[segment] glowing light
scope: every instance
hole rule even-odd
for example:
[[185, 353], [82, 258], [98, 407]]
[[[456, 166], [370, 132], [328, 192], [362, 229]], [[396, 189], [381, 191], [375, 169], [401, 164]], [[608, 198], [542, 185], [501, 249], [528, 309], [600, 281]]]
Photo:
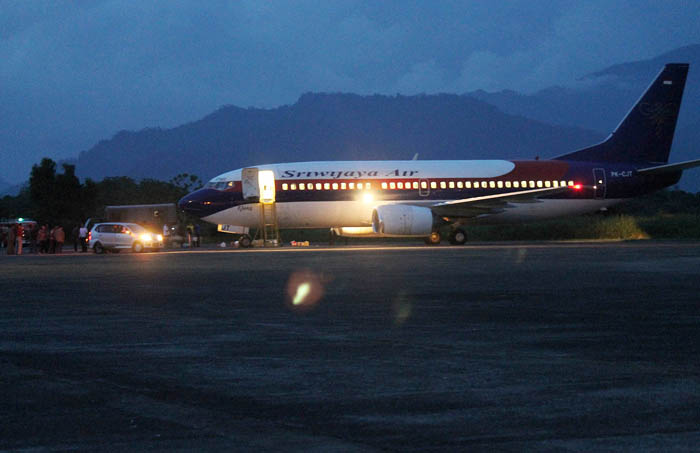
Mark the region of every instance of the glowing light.
[[145, 233], [141, 235], [140, 238], [145, 241], [151, 241], [152, 239], [152, 237], [150, 233]]
[[159, 234], [155, 236], [157, 237], [156, 238], [158, 242], [164, 241], [163, 240], [163, 236]]
[[300, 270], [292, 273], [290, 276], [286, 286], [286, 303], [289, 308], [296, 312], [304, 312], [313, 309], [322, 297], [324, 292], [322, 280], [322, 276], [310, 270]]
[[19, 222], [23, 222], [24, 220], [25, 219], [21, 217], [19, 218], [18, 219]]
[[373, 194], [369, 193], [364, 193], [362, 197], [363, 202], [368, 203], [370, 203], [374, 201], [374, 197]]
[[582, 189], [582, 185], [580, 184], [576, 184], [571, 187], [574, 187], [572, 188], [576, 190], [580, 190]]
[[297, 288], [296, 293], [292, 301], [292, 305], [299, 305], [303, 303], [306, 297], [310, 294], [311, 290], [311, 284], [308, 282], [302, 282]]

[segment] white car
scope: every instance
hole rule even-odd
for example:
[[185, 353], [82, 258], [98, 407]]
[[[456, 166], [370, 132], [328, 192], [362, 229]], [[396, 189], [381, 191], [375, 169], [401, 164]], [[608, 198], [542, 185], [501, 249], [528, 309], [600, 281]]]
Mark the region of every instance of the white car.
[[96, 253], [102, 253], [107, 250], [117, 252], [123, 249], [129, 249], [136, 253], [140, 253], [146, 250], [157, 251], [163, 247], [163, 237], [159, 234], [152, 233], [142, 226], [134, 223], [110, 222], [108, 223], [99, 223], [94, 225], [88, 236], [89, 246]]

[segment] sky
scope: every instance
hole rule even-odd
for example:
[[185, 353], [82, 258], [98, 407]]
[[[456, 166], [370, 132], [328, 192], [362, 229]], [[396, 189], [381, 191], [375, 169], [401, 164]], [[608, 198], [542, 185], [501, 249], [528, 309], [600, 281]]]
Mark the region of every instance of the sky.
[[270, 108], [295, 102], [304, 92], [345, 92], [372, 94], [462, 93], [478, 89], [490, 91], [510, 89], [528, 93], [556, 84], [566, 85], [581, 76], [613, 64], [650, 58], [683, 45], [700, 43], [700, 1], [650, 0], [402, 1], [351, 0], [279, 1], [162, 0], [137, 2], [130, 0], [0, 0], [0, 179], [13, 184], [27, 180], [31, 166], [47, 156], [56, 160], [73, 157], [120, 130], [138, 130], [148, 127], [171, 127], [198, 119], [224, 105]]

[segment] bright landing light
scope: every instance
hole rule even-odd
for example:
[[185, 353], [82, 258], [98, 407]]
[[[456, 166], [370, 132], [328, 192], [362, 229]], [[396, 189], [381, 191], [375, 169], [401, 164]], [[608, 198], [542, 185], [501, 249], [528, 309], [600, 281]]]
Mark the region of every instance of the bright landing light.
[[374, 201], [374, 196], [370, 193], [364, 193], [362, 197], [363, 202], [368, 203], [370, 203]]

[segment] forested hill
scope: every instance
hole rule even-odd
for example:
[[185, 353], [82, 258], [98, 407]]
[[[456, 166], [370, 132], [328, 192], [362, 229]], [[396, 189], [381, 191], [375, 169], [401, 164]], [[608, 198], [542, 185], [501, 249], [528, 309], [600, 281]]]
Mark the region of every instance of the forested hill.
[[520, 116], [507, 114], [487, 103], [467, 96], [449, 95], [385, 96], [380, 95], [364, 96], [349, 94], [310, 94], [303, 94], [295, 104], [271, 109], [244, 108], [226, 106], [200, 120], [171, 129], [145, 129], [137, 132], [123, 131], [80, 154], [76, 162], [78, 175], [98, 180], [108, 176], [127, 175], [131, 177], [167, 179], [179, 173], [194, 173], [205, 179], [228, 170], [250, 165], [279, 162], [324, 160], [389, 159], [410, 159], [418, 152], [420, 159], [470, 159], [551, 157], [597, 142], [604, 135], [579, 128], [550, 125]]

